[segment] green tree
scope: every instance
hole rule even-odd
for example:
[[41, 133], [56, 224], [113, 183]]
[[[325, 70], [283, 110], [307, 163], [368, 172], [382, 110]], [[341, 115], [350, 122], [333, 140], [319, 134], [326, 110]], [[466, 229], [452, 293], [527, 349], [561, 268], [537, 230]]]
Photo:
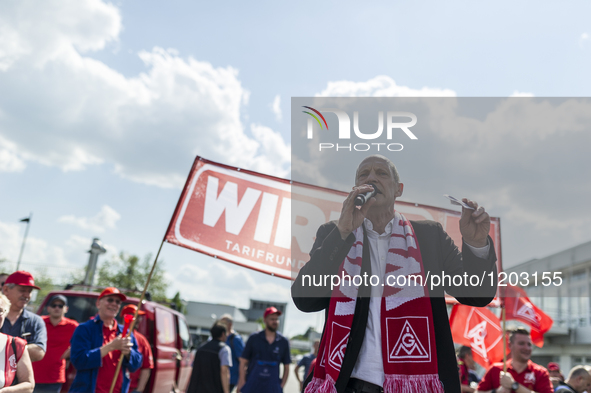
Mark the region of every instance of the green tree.
[[41, 269], [36, 269], [33, 275], [36, 287], [37, 286], [41, 288], [38, 290], [34, 300], [30, 302], [29, 307], [35, 311], [47, 295], [50, 292], [54, 290], [59, 287], [47, 273], [47, 268], [39, 268]]
[[[153, 264], [152, 254], [147, 254], [142, 261], [137, 255], [131, 255], [121, 252], [118, 257], [114, 257], [110, 260], [103, 262], [98, 271], [98, 286], [113, 286], [118, 288], [125, 292], [134, 292], [135, 297], [142, 292]], [[164, 277], [164, 271], [162, 268], [163, 261], [161, 259], [157, 264], [149, 285], [148, 289], [154, 301], [169, 301], [166, 297], [166, 290], [169, 284]]]
[[0, 255], [0, 273], [4, 272], [6, 273], [10, 273], [9, 262], [9, 260]]
[[184, 314], [185, 314], [186, 310], [185, 304], [182, 301], [180, 296], [180, 292], [177, 291], [172, 300], [171, 301], [172, 304], [174, 304], [176, 310]]

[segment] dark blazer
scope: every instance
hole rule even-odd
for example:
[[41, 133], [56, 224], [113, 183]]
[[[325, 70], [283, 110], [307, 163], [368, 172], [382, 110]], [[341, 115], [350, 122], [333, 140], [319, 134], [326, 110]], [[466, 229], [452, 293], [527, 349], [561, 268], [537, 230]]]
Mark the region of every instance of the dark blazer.
[[[487, 260], [475, 256], [466, 245], [461, 253], [439, 223], [432, 221], [411, 221], [418, 243], [423, 261], [425, 273], [440, 275], [444, 273], [451, 276], [467, 273], [468, 277], [474, 274], [481, 278], [484, 274], [486, 279], [482, 286], [476, 288], [468, 286], [439, 286], [429, 290], [432, 309], [436, 344], [439, 377], [443, 384], [446, 393], [460, 393], [457, 363], [450, 328], [444, 295], [444, 291], [453, 296], [462, 304], [481, 307], [485, 306], [494, 298], [497, 286], [496, 273], [496, 256], [492, 239], [488, 238], [490, 250]], [[298, 309], [305, 312], [315, 312], [323, 310], [328, 314], [331, 294], [330, 285], [325, 287], [303, 286], [302, 275], [326, 275], [338, 274], [340, 265], [356, 239], [352, 233], [346, 240], [342, 239], [334, 221], [321, 226], [318, 231], [309, 262], [301, 269], [291, 288], [293, 301]], [[340, 393], [344, 391], [356, 362], [363, 342], [369, 313], [370, 287], [361, 286], [359, 291], [349, 340], [339, 376], [335, 384], [336, 389]], [[371, 266], [369, 247], [364, 247], [361, 274], [365, 272], [371, 276]], [[364, 245], [369, 243], [364, 230]], [[493, 281], [492, 286], [488, 275], [492, 272]]]

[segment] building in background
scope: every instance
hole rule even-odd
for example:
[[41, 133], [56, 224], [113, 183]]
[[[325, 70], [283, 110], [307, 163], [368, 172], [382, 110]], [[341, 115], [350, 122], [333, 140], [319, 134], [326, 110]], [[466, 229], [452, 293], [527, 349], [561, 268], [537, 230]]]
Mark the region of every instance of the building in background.
[[[580, 364], [591, 365], [591, 318], [589, 297], [591, 281], [591, 241], [539, 259], [534, 259], [505, 270], [508, 276], [507, 280], [528, 277], [530, 286], [523, 286], [531, 301], [554, 320], [553, 328], [546, 333], [543, 348], [535, 347], [532, 357], [532, 361], [545, 366], [550, 361], [558, 362], [562, 370], [568, 371], [574, 366]], [[562, 278], [562, 285], [547, 285], [549, 280], [555, 283], [558, 276]], [[537, 273], [537, 286], [534, 282]]]
[[261, 324], [264, 311], [267, 307], [273, 306], [282, 312], [279, 329], [282, 333], [284, 327], [287, 303], [274, 302], [262, 300], [254, 300], [250, 299], [250, 308], [246, 309], [241, 309], [235, 306], [189, 301], [186, 307], [186, 318], [193, 341], [195, 347], [208, 339], [210, 334], [209, 330], [213, 323], [224, 314], [230, 314], [233, 318], [233, 329], [242, 336], [245, 340], [253, 333], [262, 330]]

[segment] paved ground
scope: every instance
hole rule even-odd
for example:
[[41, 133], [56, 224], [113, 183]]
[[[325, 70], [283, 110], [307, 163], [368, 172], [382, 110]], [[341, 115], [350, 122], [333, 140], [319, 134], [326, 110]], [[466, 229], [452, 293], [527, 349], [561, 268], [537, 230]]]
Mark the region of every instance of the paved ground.
[[[299, 387], [299, 383], [296, 378], [293, 371], [296, 365], [292, 364], [290, 368], [288, 380], [284, 389], [284, 393], [300, 393]], [[302, 369], [300, 369], [300, 376], [302, 372]], [[280, 375], [284, 375], [282, 370]]]

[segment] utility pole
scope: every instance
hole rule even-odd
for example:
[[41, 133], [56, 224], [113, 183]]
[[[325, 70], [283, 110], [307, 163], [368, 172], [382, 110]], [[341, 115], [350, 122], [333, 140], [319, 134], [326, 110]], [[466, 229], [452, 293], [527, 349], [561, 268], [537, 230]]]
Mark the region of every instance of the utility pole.
[[24, 236], [22, 243], [21, 248], [17, 262], [16, 268], [16, 272], [20, 270], [20, 266], [22, 255], [24, 251], [25, 246], [30, 224], [32, 217], [32, 213], [31, 211], [29, 217], [21, 219], [20, 222], [25, 222], [27, 223]]
[[98, 258], [99, 255], [106, 253], [107, 250], [105, 249], [99, 239], [100, 238], [94, 238], [89, 251], [90, 255], [89, 259], [85, 278], [82, 285], [92, 286], [94, 281], [94, 276], [96, 271]]

